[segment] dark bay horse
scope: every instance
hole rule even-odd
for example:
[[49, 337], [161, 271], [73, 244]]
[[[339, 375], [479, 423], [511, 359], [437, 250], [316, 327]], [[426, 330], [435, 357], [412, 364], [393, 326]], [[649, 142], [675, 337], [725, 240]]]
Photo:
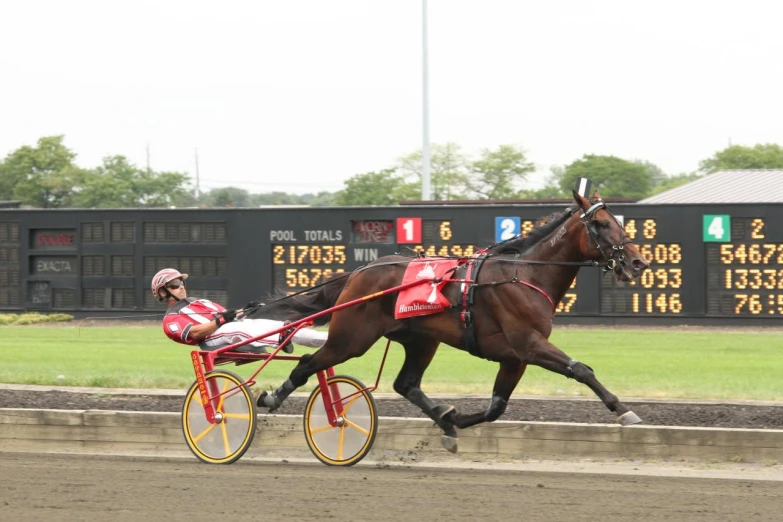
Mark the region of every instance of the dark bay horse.
[[[524, 238], [519, 236], [489, 247], [484, 255], [473, 258], [466, 264], [481, 262], [475, 282], [471, 312], [476, 343], [469, 347], [460, 308], [454, 307], [441, 313], [399, 320], [395, 319], [396, 292], [331, 313], [328, 341], [317, 352], [303, 356], [286, 381], [276, 391], [260, 396], [258, 404], [274, 410], [297, 388], [303, 385], [316, 372], [363, 355], [382, 336], [403, 345], [405, 353], [404, 363], [394, 382], [394, 390], [419, 407], [443, 429], [442, 444], [451, 452], [457, 451], [457, 429], [496, 420], [504, 413], [510, 396], [530, 363], [586, 384], [616, 416], [621, 425], [635, 424], [642, 421], [601, 384], [590, 367], [573, 359], [549, 342], [555, 305], [561, 300], [582, 266], [599, 264], [623, 281], [639, 277], [649, 265], [596, 191], [590, 201], [574, 191], [574, 205], [535, 228]], [[463, 414], [453, 407], [436, 403], [421, 391], [421, 379], [441, 342], [500, 364], [490, 403], [485, 411]], [[281, 319], [297, 320], [340, 304], [400, 285], [410, 257], [386, 256], [310, 293], [274, 303], [265, 311]], [[453, 305], [458, 303], [462, 294], [460, 281], [446, 284], [443, 293]]]

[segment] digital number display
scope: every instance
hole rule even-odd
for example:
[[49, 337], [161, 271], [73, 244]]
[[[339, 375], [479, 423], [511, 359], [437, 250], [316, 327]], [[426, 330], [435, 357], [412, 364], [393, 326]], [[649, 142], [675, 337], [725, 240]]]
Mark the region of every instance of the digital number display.
[[453, 241], [454, 234], [451, 220], [423, 220], [421, 226], [421, 233], [420, 235], [422, 243], [411, 247], [414, 251], [430, 257], [471, 257], [479, 248], [472, 244], [458, 243]]
[[273, 283], [276, 289], [289, 293], [295, 293], [319, 284], [335, 273], [342, 273], [346, 271], [347, 259], [346, 245], [318, 244], [290, 244], [282, 245], [272, 245], [272, 271]]
[[624, 227], [626, 232], [648, 262], [650, 266], [639, 278], [629, 282], [618, 281], [607, 274], [602, 280], [601, 312], [608, 314], [653, 315], [675, 315], [683, 313], [683, 306], [681, 295], [688, 291], [687, 278], [682, 265], [683, 257], [683, 247], [680, 243], [658, 242], [659, 227], [656, 218], [625, 218]]
[[556, 313], [561, 314], [568, 314], [576, 311], [576, 305], [578, 298], [577, 292], [575, 292], [578, 276], [571, 284], [568, 290], [564, 295], [560, 302], [556, 305]]
[[273, 245], [273, 263], [279, 265], [306, 265], [310, 264], [317, 265], [345, 265], [347, 260], [346, 255], [346, 247], [343, 245]]
[[[730, 229], [727, 243], [707, 243], [705, 256], [707, 263], [707, 311], [709, 315], [734, 316], [783, 317], [783, 243], [773, 241], [769, 241], [766, 221], [760, 217], [742, 218], [730, 217]], [[722, 220], [714, 219], [715, 233], [720, 234], [724, 224]]]
[[778, 265], [783, 264], [783, 244], [773, 244], [769, 243], [749, 244], [739, 243], [741, 244], [730, 244], [720, 245], [720, 263], [726, 265], [733, 265], [737, 264], [742, 265]]
[[275, 286], [279, 288], [284, 288], [286, 292], [291, 293], [306, 289], [317, 285], [321, 283], [327, 278], [331, 276], [335, 273], [344, 273], [346, 269], [327, 269], [299, 267], [287, 268], [283, 270], [276, 270], [274, 273]]

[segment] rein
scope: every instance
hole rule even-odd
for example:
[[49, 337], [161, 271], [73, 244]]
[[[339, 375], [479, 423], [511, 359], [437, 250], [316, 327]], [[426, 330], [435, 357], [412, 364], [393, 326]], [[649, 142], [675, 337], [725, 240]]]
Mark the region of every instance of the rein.
[[[491, 257], [498, 261], [514, 263], [514, 273], [512, 279], [497, 281], [492, 281], [488, 283], [474, 283], [475, 286], [490, 286], [509, 283], [517, 283], [528, 287], [542, 294], [549, 301], [554, 316], [556, 312], [556, 304], [550, 295], [541, 288], [517, 277], [518, 264], [532, 264], [547, 265], [600, 267], [605, 272], [615, 270], [620, 262], [624, 261], [624, 245], [632, 243], [628, 236], [624, 236], [621, 242], [617, 245], [611, 245], [613, 255], [607, 256], [605, 250], [600, 246], [598, 233], [591, 228], [588, 218], [599, 209], [606, 208], [606, 205], [601, 199], [587, 209], [581, 212], [579, 216], [580, 220], [585, 227], [585, 232], [605, 259], [605, 262], [593, 261], [583, 261], [579, 262], [531, 260], [520, 259], [520, 253], [515, 254], [514, 259], [502, 259], [503, 254], [495, 255], [487, 253], [486, 249], [476, 254], [486, 259]], [[566, 210], [572, 215], [576, 209], [570, 208]]]
[[[492, 286], [509, 283], [517, 283], [528, 287], [542, 294], [549, 302], [551, 306], [553, 315], [554, 316], [556, 312], [556, 306], [557, 306], [551, 296], [543, 289], [526, 281], [522, 280], [517, 277], [517, 272], [519, 264], [525, 261], [518, 260], [509, 260], [507, 261], [515, 263], [514, 270], [514, 274], [511, 279], [498, 281], [492, 281], [488, 283], [474, 283], [474, 287]], [[565, 263], [553, 263], [546, 263], [548, 264], [561, 264]], [[566, 263], [568, 264], [582, 264], [580, 263]], [[516, 254], [517, 259], [520, 256], [520, 254]], [[491, 257], [488, 254], [485, 258]], [[539, 264], [543, 264], [541, 261]]]

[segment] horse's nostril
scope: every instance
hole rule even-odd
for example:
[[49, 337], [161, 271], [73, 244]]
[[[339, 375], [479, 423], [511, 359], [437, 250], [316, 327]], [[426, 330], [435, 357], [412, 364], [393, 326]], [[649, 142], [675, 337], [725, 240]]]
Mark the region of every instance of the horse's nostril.
[[634, 270], [638, 271], [646, 269], [649, 265], [644, 261], [640, 259], [635, 259], [633, 262], [633, 266]]

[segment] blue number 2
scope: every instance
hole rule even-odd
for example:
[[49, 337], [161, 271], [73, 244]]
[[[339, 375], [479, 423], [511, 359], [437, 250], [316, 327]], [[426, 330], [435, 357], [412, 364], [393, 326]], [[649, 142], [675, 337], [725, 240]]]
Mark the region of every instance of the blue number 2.
[[520, 217], [495, 217], [495, 240], [498, 242], [510, 239], [520, 233]]

